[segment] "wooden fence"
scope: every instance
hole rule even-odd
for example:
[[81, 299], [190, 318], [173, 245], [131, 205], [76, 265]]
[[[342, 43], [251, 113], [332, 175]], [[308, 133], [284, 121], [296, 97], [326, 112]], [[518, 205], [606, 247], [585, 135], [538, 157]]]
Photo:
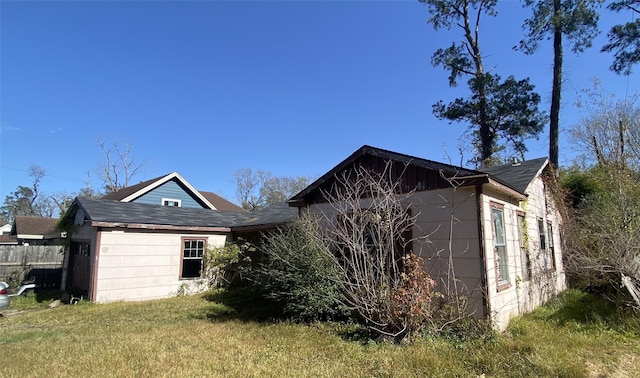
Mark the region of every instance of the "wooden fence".
[[0, 245], [0, 280], [8, 283], [13, 287], [20, 284], [21, 280], [26, 280], [35, 279], [35, 282], [41, 287], [50, 287], [55, 288], [59, 287], [61, 282], [63, 258], [64, 256], [62, 252], [64, 248], [62, 245]]

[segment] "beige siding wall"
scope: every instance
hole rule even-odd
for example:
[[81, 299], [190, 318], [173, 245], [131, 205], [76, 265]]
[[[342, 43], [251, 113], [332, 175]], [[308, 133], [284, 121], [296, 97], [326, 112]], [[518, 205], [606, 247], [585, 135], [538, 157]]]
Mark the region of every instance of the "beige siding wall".
[[[417, 221], [414, 231], [414, 237], [425, 235], [427, 239], [414, 242], [414, 251], [424, 259], [426, 271], [438, 282], [439, 288], [444, 294], [455, 291], [469, 296], [470, 311], [477, 317], [485, 316], [483, 302], [483, 283], [482, 279], [484, 264], [480, 254], [478, 238], [478, 228], [476, 198], [475, 189], [471, 187], [455, 189], [444, 189], [414, 193], [410, 199], [413, 214], [417, 216]], [[453, 280], [454, 275], [458, 281]]]
[[[437, 282], [441, 291], [454, 290], [454, 281], [450, 280], [448, 272], [452, 272], [459, 279], [455, 283], [457, 291], [470, 297], [470, 309], [475, 316], [484, 316], [482, 274], [484, 265], [479, 252], [477, 212], [474, 188], [460, 188], [456, 190], [446, 189], [417, 192], [407, 198], [413, 215], [417, 217], [413, 232], [413, 238], [421, 238], [413, 242], [413, 251], [424, 259], [425, 268], [428, 272]], [[335, 210], [328, 204], [319, 204], [311, 206], [311, 211], [324, 213], [327, 219], [332, 220], [335, 216]], [[453, 261], [448, 258], [451, 254]], [[451, 246], [449, 243], [451, 235]]]
[[184, 235], [111, 230], [99, 232], [99, 270], [94, 278], [96, 283], [95, 302], [142, 300], [175, 296], [180, 289], [189, 294], [206, 289], [205, 283], [201, 280], [180, 280], [181, 255], [182, 251], [182, 236], [207, 238], [210, 246], [223, 246], [226, 240], [226, 235], [214, 235], [194, 234]]
[[[486, 187], [482, 199], [482, 210], [484, 215], [485, 245], [487, 260], [487, 274], [489, 294], [489, 303], [495, 325], [499, 329], [504, 329], [512, 317], [529, 312], [543, 303], [553, 295], [565, 289], [565, 279], [561, 256], [560, 219], [554, 206], [546, 200], [544, 182], [540, 177], [532, 182], [527, 190], [528, 199], [516, 204], [513, 200]], [[504, 217], [508, 263], [509, 280], [508, 285], [498, 285], [495, 247], [491, 215], [491, 203], [497, 203], [504, 206]], [[532, 269], [532, 275], [528, 280], [525, 270], [525, 252], [521, 248], [517, 217], [518, 211], [524, 212], [526, 229], [523, 242], [528, 252]], [[538, 219], [542, 220], [548, 241], [553, 241], [553, 247], [541, 251], [538, 227]], [[549, 222], [552, 226], [553, 237], [549, 238], [548, 234]]]

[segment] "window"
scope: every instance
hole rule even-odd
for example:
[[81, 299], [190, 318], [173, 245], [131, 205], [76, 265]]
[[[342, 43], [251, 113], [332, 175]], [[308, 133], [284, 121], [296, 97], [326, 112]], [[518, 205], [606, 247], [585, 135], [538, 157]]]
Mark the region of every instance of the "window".
[[180, 278], [183, 279], [197, 278], [201, 277], [202, 263], [206, 243], [206, 239], [192, 239], [182, 238], [182, 261]]
[[531, 261], [527, 244], [527, 235], [525, 217], [525, 213], [518, 213], [517, 218], [518, 226], [519, 244], [521, 253], [522, 267], [522, 279], [526, 281], [531, 278]]
[[491, 210], [494, 235], [494, 244], [496, 261], [498, 288], [499, 290], [505, 288], [503, 285], [509, 283], [508, 262], [505, 233], [503, 208], [499, 205], [493, 205]]
[[166, 198], [162, 198], [162, 205], [164, 206], [177, 207], [181, 207], [181, 200], [175, 199]]
[[551, 222], [548, 222], [547, 224], [548, 238], [550, 261], [552, 265], [551, 267], [554, 271], [556, 269], [555, 252], [554, 244], [553, 231], [553, 227]]
[[542, 219], [538, 219], [538, 226], [540, 245], [540, 249], [541, 251], [545, 251], [547, 249], [546, 244], [546, 235], [544, 227], [544, 223]]

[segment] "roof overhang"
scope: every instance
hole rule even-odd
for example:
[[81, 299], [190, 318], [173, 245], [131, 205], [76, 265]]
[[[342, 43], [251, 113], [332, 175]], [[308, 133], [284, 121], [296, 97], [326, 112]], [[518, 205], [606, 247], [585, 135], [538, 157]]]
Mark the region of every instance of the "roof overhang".
[[520, 201], [527, 200], [527, 195], [519, 192], [491, 178], [488, 178], [488, 184], [496, 190]]
[[145, 224], [126, 223], [116, 222], [89, 221], [89, 224], [94, 227], [109, 228], [135, 229], [140, 230], [176, 231], [212, 232], [221, 233], [227, 233], [231, 232], [231, 227], [191, 226], [169, 225]]

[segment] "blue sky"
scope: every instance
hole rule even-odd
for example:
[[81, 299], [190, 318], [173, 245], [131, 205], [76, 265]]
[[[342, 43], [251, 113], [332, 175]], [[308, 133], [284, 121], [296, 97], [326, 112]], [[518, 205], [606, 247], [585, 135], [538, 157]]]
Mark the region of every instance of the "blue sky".
[[[417, 1], [81, 1], [17, 2], [4, 0], [0, 4], [0, 202], [19, 185], [29, 186], [28, 168], [31, 163], [47, 169], [41, 190], [47, 193], [79, 191], [90, 172], [94, 188], [101, 184], [94, 169], [104, 160], [96, 140], [133, 145], [136, 159], [148, 159], [147, 172], [133, 178], [135, 182], [177, 171], [196, 188], [215, 192], [235, 201], [234, 172], [241, 168], [263, 169], [279, 176], [319, 176], [364, 144], [430, 159], [461, 161], [457, 151], [458, 139], [467, 126], [439, 121], [431, 114], [431, 105], [441, 99], [447, 102], [466, 93], [465, 86], [449, 89], [446, 72], [429, 64], [432, 51], [461, 38], [458, 31], [435, 30], [425, 22], [429, 16], [425, 7]], [[498, 18], [485, 18], [481, 31], [481, 47], [485, 55], [485, 66], [502, 76], [531, 77], [547, 111], [551, 90], [551, 45], [543, 42], [540, 51], [531, 57], [511, 49], [522, 37], [521, 23], [530, 13], [517, 1], [500, 1]], [[561, 120], [560, 163], [569, 164], [576, 155], [564, 131], [584, 117], [575, 106], [577, 92], [592, 86], [590, 79], [599, 77], [605, 90], [621, 98], [640, 90], [640, 75], [618, 76], [607, 70], [612, 56], [598, 52], [611, 24], [630, 21], [630, 15], [602, 11], [601, 34], [590, 50], [576, 57], [567, 50]], [[547, 129], [538, 140], [528, 142], [528, 159], [548, 155]]]

